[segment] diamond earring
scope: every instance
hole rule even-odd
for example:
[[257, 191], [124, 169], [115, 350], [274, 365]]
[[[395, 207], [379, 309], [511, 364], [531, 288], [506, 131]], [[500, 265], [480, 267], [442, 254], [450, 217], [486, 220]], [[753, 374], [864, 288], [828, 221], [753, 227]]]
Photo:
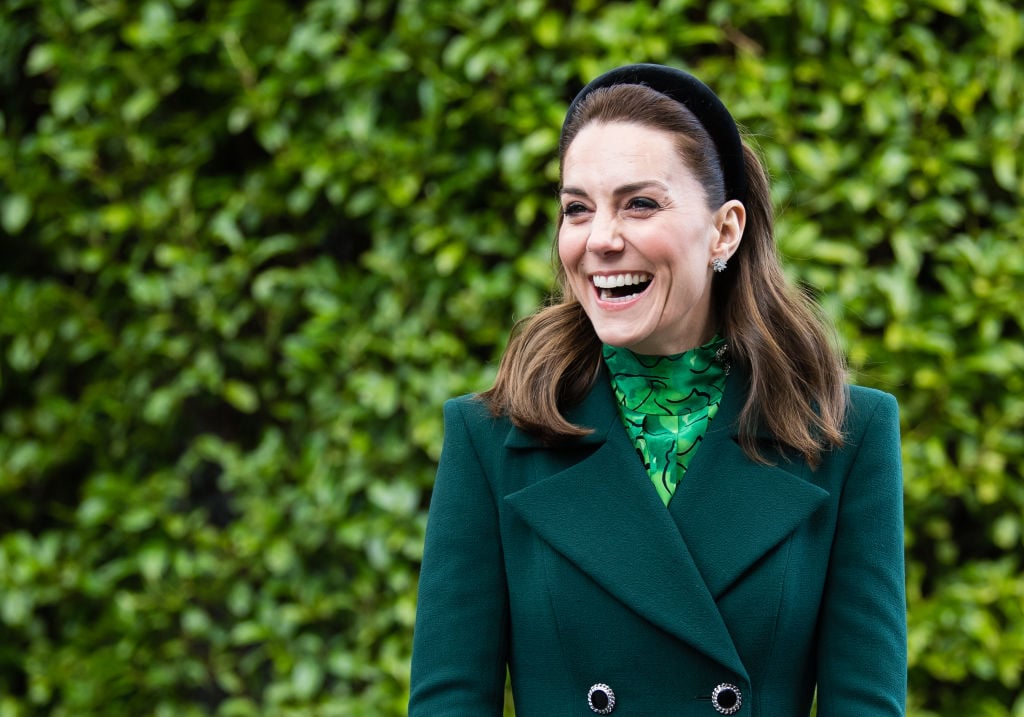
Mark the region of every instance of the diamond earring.
[[727, 267], [727, 261], [719, 257], [715, 257], [712, 261], [712, 268], [715, 273], [720, 273], [724, 271]]

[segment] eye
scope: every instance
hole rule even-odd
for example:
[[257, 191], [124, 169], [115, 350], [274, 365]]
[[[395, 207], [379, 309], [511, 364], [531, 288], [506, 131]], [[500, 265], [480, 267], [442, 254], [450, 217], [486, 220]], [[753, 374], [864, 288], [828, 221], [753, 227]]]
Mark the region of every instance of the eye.
[[586, 206], [582, 202], [576, 201], [572, 201], [563, 207], [562, 211], [564, 216], [571, 217], [578, 216], [588, 211]]
[[628, 200], [626, 204], [626, 209], [629, 210], [641, 212], [652, 212], [660, 208], [660, 206], [655, 200], [645, 197], [635, 197]]

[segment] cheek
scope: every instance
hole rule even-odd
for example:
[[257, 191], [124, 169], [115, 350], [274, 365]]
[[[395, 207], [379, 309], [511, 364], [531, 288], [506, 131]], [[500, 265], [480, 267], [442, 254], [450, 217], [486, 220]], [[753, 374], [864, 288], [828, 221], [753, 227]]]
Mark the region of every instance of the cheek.
[[570, 233], [563, 229], [558, 232], [557, 245], [559, 258], [563, 266], [570, 275], [574, 274], [581, 259], [583, 254], [583, 249], [585, 244], [573, 239]]

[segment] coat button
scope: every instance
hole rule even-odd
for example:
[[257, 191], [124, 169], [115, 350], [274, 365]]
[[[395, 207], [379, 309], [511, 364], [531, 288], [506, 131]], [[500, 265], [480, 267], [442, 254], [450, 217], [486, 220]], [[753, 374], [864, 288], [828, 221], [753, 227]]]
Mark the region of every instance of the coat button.
[[604, 715], [612, 713], [615, 707], [616, 702], [614, 692], [608, 685], [601, 683], [596, 683], [590, 687], [587, 698], [588, 704], [591, 710], [596, 713]]
[[727, 683], [720, 683], [714, 689], [711, 696], [712, 704], [716, 711], [724, 715], [731, 715], [736, 713], [740, 710], [742, 703], [742, 696], [739, 688], [734, 685]]

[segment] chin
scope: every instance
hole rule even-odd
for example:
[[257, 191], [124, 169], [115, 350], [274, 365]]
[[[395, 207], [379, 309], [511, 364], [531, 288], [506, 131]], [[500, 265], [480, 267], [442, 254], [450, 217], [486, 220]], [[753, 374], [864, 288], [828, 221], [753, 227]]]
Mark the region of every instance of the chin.
[[635, 351], [634, 347], [642, 343], [643, 339], [634, 335], [629, 335], [618, 332], [597, 330], [597, 334], [602, 343], [618, 348], [623, 348]]

